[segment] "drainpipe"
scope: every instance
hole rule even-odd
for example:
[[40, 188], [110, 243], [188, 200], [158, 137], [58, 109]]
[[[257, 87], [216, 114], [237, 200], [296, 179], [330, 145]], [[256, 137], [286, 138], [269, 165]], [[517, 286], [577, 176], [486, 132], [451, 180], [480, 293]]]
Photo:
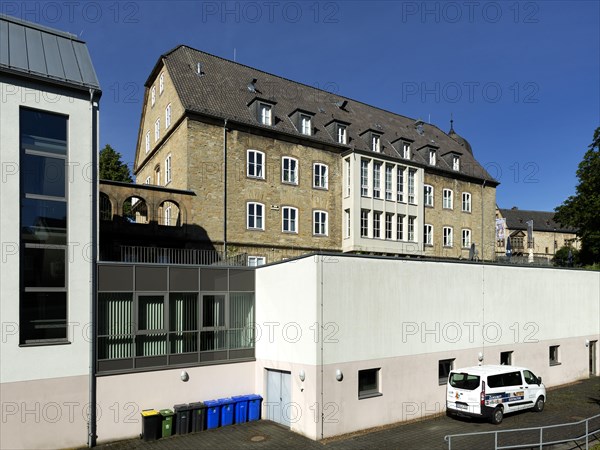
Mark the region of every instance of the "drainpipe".
[[223, 146], [224, 175], [223, 207], [223, 258], [226, 263], [227, 261], [227, 119], [224, 119], [223, 140]]
[[99, 108], [94, 99], [96, 91], [90, 88], [91, 129], [92, 165], [92, 174], [91, 205], [92, 209], [91, 220], [91, 234], [92, 238], [91, 247], [91, 281], [90, 312], [90, 325], [89, 329], [91, 334], [89, 372], [89, 410], [88, 433], [88, 447], [94, 447], [96, 443], [97, 422], [96, 407], [97, 398], [96, 373], [96, 305], [97, 285], [96, 272], [97, 268], [98, 222], [98, 141], [99, 136], [98, 129], [98, 114]]
[[483, 263], [484, 259], [484, 233], [485, 229], [484, 224], [484, 189], [486, 184], [486, 180], [484, 180], [482, 185], [481, 194], [481, 205], [482, 209], [481, 216], [482, 220], [481, 229], [481, 260]]

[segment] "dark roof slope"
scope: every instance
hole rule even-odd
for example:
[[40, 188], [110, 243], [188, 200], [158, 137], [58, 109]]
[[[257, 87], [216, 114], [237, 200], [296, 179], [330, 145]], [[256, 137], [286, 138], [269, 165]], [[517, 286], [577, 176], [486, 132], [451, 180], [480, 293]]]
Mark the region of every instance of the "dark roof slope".
[[[381, 134], [382, 153], [398, 159], [400, 147], [396, 141], [402, 138], [412, 140], [412, 160], [417, 164], [428, 166], [428, 152], [418, 150], [428, 145], [439, 147], [436, 170], [456, 176], [457, 172], [452, 169], [452, 158], [443, 156], [450, 152], [460, 155], [460, 174], [487, 182], [492, 185], [498, 184], [476, 160], [470, 150], [435, 126], [423, 123], [423, 134], [419, 133], [414, 119], [383, 110], [348, 98], [296, 82], [184, 46], [179, 46], [162, 56], [183, 105], [188, 112], [210, 115], [254, 126], [273, 130], [329, 145], [338, 145], [334, 138], [325, 127], [334, 120], [348, 124], [348, 145], [343, 147], [370, 152], [366, 131], [370, 130]], [[256, 99], [267, 101], [273, 104], [273, 126], [259, 125], [255, 112], [249, 105]], [[313, 114], [312, 126], [315, 131], [310, 137], [300, 134], [289, 116], [297, 109]], [[251, 92], [247, 85], [256, 79], [256, 92]], [[161, 61], [153, 70], [151, 78], [155, 77]], [[152, 83], [150, 78], [146, 84]]]
[[527, 221], [533, 220], [533, 230], [536, 231], [552, 232], [554, 231], [566, 233], [576, 233], [576, 229], [563, 226], [554, 220], [555, 212], [537, 211], [532, 211], [516, 209], [499, 209], [501, 214], [506, 220], [506, 225], [508, 229], [517, 230], [527, 230]]
[[99, 90], [100, 86], [85, 42], [77, 38], [77, 36], [0, 14], [0, 71], [56, 83], [87, 90], [91, 88]]

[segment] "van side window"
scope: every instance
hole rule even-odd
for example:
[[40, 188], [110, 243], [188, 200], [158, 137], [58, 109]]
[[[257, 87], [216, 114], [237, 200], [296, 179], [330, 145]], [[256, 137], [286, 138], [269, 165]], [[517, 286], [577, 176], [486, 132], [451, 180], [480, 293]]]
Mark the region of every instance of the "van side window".
[[528, 370], [524, 370], [523, 372], [525, 380], [527, 384], [537, 384], [539, 383], [537, 378], [533, 373]]
[[494, 375], [488, 377], [488, 384], [489, 388], [514, 386], [522, 384], [522, 380], [521, 373], [518, 371], [514, 372], [506, 373], [502, 374]]

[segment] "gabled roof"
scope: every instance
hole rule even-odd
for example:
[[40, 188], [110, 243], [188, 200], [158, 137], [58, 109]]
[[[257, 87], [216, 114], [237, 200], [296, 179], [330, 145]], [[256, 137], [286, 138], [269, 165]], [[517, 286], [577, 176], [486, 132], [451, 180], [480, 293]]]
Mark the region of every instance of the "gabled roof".
[[56, 30], [0, 14], [0, 72], [9, 73], [85, 90], [92, 88], [99, 91], [100, 87], [86, 44], [75, 35]]
[[506, 219], [506, 228], [513, 230], [526, 230], [527, 226], [526, 222], [533, 220], [533, 231], [572, 233], [576, 233], [577, 229], [562, 226], [562, 225], [554, 220], [555, 212], [521, 210], [519, 209], [499, 209], [501, 216]]
[[[463, 146], [436, 126], [423, 123], [423, 134], [419, 133], [413, 119], [365, 104], [361, 102], [280, 77], [248, 66], [237, 63], [184, 46], [179, 46], [161, 56], [145, 86], [150, 86], [163, 62], [168, 70], [183, 106], [189, 112], [221, 118], [256, 127], [296, 136], [302, 140], [370, 153], [370, 143], [362, 135], [369, 129], [381, 134], [382, 154], [401, 160], [400, 154], [402, 150], [397, 144], [395, 149], [391, 142], [398, 142], [401, 137], [413, 142], [412, 148], [416, 149], [428, 145], [434, 145], [445, 151], [454, 151], [461, 154], [460, 172], [456, 172], [447, 161], [441, 159], [434, 169], [429, 166], [425, 156], [413, 150], [412, 161], [453, 177], [458, 175], [487, 181], [489, 186], [498, 184]], [[273, 101], [273, 126], [259, 125], [254, 109], [247, 107], [257, 97]], [[289, 118], [290, 113], [298, 109], [314, 112], [311, 126], [317, 131], [310, 136], [301, 135]], [[348, 124], [348, 145], [340, 145], [325, 127], [334, 120]], [[254, 90], [247, 86], [255, 79]]]

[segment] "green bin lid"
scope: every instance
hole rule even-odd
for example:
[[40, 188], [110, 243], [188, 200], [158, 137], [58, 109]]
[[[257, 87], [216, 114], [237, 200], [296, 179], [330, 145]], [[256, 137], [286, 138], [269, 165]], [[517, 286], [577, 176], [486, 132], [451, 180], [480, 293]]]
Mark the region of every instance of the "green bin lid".
[[174, 415], [174, 412], [170, 409], [161, 409], [160, 412], [161, 415], [164, 416], [170, 416]]

